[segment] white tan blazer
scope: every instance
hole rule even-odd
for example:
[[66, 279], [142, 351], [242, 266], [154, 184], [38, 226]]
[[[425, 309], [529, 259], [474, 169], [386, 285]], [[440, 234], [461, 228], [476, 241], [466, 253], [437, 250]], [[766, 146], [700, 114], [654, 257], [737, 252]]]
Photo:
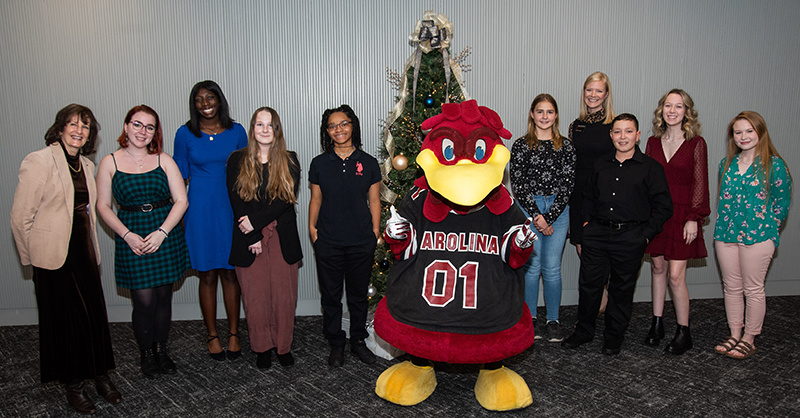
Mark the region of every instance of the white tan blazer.
[[[29, 154], [22, 162], [19, 172], [19, 181], [15, 194], [11, 214], [11, 227], [22, 264], [52, 270], [62, 267], [66, 260], [72, 227], [74, 206], [74, 189], [66, 158], [60, 144], [56, 142], [41, 150]], [[88, 159], [81, 155], [80, 160], [84, 170], [89, 196], [90, 233], [99, 265], [100, 255], [96, 232], [96, 188], [94, 175], [95, 165]]]

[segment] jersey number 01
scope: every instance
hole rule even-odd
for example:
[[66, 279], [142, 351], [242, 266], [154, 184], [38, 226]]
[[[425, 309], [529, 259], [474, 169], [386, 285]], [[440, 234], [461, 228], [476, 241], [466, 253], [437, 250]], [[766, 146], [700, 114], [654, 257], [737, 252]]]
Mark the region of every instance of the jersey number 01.
[[[457, 284], [457, 278], [461, 278], [464, 282], [463, 289], [463, 309], [477, 309], [477, 291], [478, 263], [473, 261], [469, 261], [465, 263], [457, 270], [449, 260], [435, 260], [428, 265], [425, 269], [423, 288], [423, 297], [430, 306], [435, 307], [445, 307], [455, 299], [456, 288]], [[439, 280], [443, 280], [440, 286]]]

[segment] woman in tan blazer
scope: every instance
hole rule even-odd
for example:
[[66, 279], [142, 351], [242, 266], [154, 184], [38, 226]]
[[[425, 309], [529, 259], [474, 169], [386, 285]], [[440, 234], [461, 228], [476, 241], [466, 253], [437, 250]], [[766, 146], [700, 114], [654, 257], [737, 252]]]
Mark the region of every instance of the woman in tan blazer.
[[33, 265], [33, 277], [39, 314], [41, 382], [57, 380], [65, 384], [68, 403], [80, 413], [95, 413], [95, 407], [83, 388], [86, 379], [95, 379], [96, 391], [111, 403], [119, 403], [122, 397], [108, 376], [108, 370], [115, 368], [99, 268], [100, 257], [96, 233], [96, 192], [93, 163], [83, 155], [94, 154], [99, 125], [89, 108], [72, 103], [59, 111], [54, 122], [45, 135], [46, 147], [27, 156], [21, 164], [11, 215], [11, 225], [22, 265]]

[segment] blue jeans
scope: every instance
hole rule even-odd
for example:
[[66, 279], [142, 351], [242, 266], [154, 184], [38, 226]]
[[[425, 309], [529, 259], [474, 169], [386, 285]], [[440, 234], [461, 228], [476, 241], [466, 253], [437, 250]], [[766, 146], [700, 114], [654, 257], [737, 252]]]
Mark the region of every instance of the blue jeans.
[[[552, 225], [554, 232], [549, 236], [544, 235], [534, 228], [538, 238], [534, 245], [534, 250], [526, 264], [522, 267], [525, 272], [525, 301], [531, 312], [532, 317], [536, 317], [539, 289], [539, 277], [542, 276], [547, 321], [557, 321], [559, 317], [559, 312], [562, 290], [561, 264], [563, 251], [569, 226], [569, 207], [568, 205]], [[533, 196], [537, 206], [542, 213], [547, 213], [554, 202], [555, 196]], [[524, 214], [530, 215], [523, 209]]]

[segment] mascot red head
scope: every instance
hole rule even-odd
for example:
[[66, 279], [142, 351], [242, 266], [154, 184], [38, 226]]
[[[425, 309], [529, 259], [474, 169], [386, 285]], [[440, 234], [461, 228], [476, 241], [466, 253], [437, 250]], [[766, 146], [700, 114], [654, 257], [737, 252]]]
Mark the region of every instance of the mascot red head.
[[519, 409], [532, 403], [530, 389], [519, 375], [503, 366], [503, 359], [520, 353], [532, 344], [534, 337], [530, 313], [524, 303], [524, 276], [519, 269], [530, 255], [535, 237], [527, 220], [502, 184], [503, 173], [510, 155], [501, 138], [511, 138], [497, 113], [470, 100], [462, 103], [443, 104], [442, 113], [423, 122], [422, 129], [429, 130], [416, 161], [426, 173], [406, 195], [387, 223], [384, 235], [397, 259], [389, 273], [386, 295], [376, 310], [375, 331], [387, 342], [409, 353], [413, 359], [390, 367], [378, 379], [375, 392], [383, 398], [400, 405], [413, 405], [426, 399], [435, 389], [436, 380], [431, 361], [458, 363], [484, 364], [475, 387], [475, 395], [481, 405], [490, 410]]

